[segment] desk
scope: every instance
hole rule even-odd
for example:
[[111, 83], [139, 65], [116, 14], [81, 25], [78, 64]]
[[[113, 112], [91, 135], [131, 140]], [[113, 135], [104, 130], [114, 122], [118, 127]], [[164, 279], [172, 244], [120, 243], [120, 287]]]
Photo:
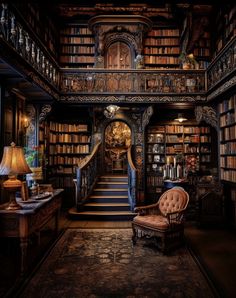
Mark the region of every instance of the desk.
[[0, 237], [17, 237], [20, 239], [21, 259], [21, 274], [23, 274], [26, 268], [27, 249], [30, 235], [34, 233], [38, 233], [52, 218], [55, 218], [55, 232], [58, 233], [58, 227], [59, 213], [61, 206], [61, 201], [63, 189], [57, 189], [53, 191], [52, 195], [47, 198], [39, 200], [29, 200], [24, 202], [18, 201], [18, 202], [22, 207], [22, 209], [10, 211], [11, 210], [4, 210], [8, 203], [0, 206]]
[[188, 182], [184, 180], [183, 181], [179, 180], [174, 181], [170, 180], [164, 180], [164, 188], [167, 189], [165, 190], [170, 189], [177, 186], [180, 187], [186, 188], [186, 187], [188, 184]]

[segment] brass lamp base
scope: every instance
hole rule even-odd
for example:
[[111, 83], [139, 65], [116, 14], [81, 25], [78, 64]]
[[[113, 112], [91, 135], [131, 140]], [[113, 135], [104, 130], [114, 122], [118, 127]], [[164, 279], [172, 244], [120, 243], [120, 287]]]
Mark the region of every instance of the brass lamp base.
[[21, 205], [19, 205], [16, 201], [15, 195], [16, 197], [16, 191], [20, 190], [22, 184], [20, 180], [16, 179], [16, 177], [12, 176], [14, 177], [9, 177], [9, 179], [4, 182], [3, 185], [4, 189], [6, 189], [9, 193], [10, 199], [9, 204], [6, 208], [6, 210], [17, 210], [22, 209]]

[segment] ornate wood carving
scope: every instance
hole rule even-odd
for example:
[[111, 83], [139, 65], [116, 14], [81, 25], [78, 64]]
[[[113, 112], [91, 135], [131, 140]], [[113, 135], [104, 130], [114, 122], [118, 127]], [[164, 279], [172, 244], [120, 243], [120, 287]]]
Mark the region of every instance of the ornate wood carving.
[[205, 90], [205, 79], [204, 72], [200, 71], [187, 72], [182, 70], [178, 71], [157, 71], [153, 72], [147, 71], [130, 70], [122, 71], [119, 70], [105, 71], [94, 70], [90, 72], [71, 73], [65, 72], [62, 75], [61, 91], [64, 93], [73, 93], [78, 95], [80, 93], [98, 93], [105, 92], [130, 94], [131, 92], [138, 93], [147, 93], [151, 94], [156, 93], [169, 93], [174, 94], [182, 93], [186, 94], [203, 93]]
[[150, 106], [144, 111], [143, 115], [142, 125], [143, 131], [149, 122], [150, 120], [150, 119], [153, 114], [153, 108], [154, 107]]
[[218, 59], [213, 63], [207, 71], [208, 87], [208, 89], [211, 89], [216, 86], [220, 83], [227, 78], [227, 81], [231, 80], [228, 77], [232, 76], [234, 74], [235, 76], [236, 66], [236, 38], [234, 38], [220, 55]]
[[235, 76], [228, 80], [219, 87], [214, 91], [207, 96], [207, 100], [209, 101], [215, 98], [221, 94], [222, 94], [228, 90], [232, 87], [235, 87], [236, 85], [236, 74]]
[[48, 104], [47, 105], [43, 105], [41, 108], [41, 111], [39, 115], [39, 121], [40, 123], [44, 121], [49, 113], [51, 112], [52, 108], [52, 106]]
[[202, 121], [204, 121], [209, 124], [213, 127], [217, 129], [218, 127], [218, 123], [217, 114], [215, 110], [211, 107], [207, 106], [197, 106], [195, 109], [195, 114], [197, 122], [199, 123]]
[[97, 95], [73, 95], [65, 95], [60, 97], [59, 101], [63, 102], [64, 103], [112, 103], [116, 104], [123, 103], [155, 103], [170, 102], [168, 103], [175, 102], [205, 102], [207, 98], [203, 95], [187, 96], [181, 96], [173, 94], [174, 95], [166, 96], [159, 96], [161, 95], [151, 96], [147, 95], [143, 96], [116, 96], [106, 95], [108, 96], [102, 95], [103, 96]]

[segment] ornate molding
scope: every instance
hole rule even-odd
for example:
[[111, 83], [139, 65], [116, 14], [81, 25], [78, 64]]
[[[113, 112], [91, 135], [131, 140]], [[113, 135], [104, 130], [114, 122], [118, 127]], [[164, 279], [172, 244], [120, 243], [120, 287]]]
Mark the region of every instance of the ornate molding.
[[143, 130], [144, 130], [146, 126], [149, 122], [151, 117], [153, 114], [153, 108], [154, 107], [150, 106], [144, 111], [142, 119], [142, 126]]
[[214, 91], [207, 96], [207, 101], [209, 101], [223, 93], [229, 89], [234, 86], [236, 86], [236, 76], [234, 76]]
[[218, 127], [218, 123], [217, 114], [214, 108], [207, 106], [197, 106], [195, 109], [195, 114], [196, 120], [199, 124], [202, 121], [204, 121], [209, 124], [213, 127], [217, 129]]
[[64, 95], [60, 97], [59, 101], [66, 103], [146, 103], [177, 102], [205, 102], [207, 98], [203, 95], [189, 96], [181, 96], [177, 95], [163, 96], [158, 95], [154, 96], [144, 95], [146, 96], [122, 96], [112, 96], [90, 95], [92, 96], [86, 95], [78, 95], [80, 96], [74, 95]]
[[39, 115], [39, 121], [40, 123], [44, 121], [49, 113], [51, 112], [52, 108], [52, 106], [47, 104], [48, 105], [44, 105], [41, 107], [41, 111]]

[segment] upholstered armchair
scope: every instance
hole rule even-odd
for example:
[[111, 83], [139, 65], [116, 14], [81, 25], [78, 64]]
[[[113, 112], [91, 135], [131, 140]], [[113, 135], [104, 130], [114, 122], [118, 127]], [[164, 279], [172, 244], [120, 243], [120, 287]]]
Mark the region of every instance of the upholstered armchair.
[[133, 235], [132, 240], [135, 245], [137, 240], [140, 237], [154, 237], [157, 241], [157, 243], [163, 253], [167, 252], [171, 248], [177, 245], [182, 243], [184, 234], [184, 213], [187, 207], [189, 200], [189, 195], [183, 188], [179, 187], [175, 187], [171, 189], [164, 192], [159, 199], [157, 203], [151, 205], [139, 207], [135, 207], [135, 212], [139, 214], [134, 217], [132, 223]]

